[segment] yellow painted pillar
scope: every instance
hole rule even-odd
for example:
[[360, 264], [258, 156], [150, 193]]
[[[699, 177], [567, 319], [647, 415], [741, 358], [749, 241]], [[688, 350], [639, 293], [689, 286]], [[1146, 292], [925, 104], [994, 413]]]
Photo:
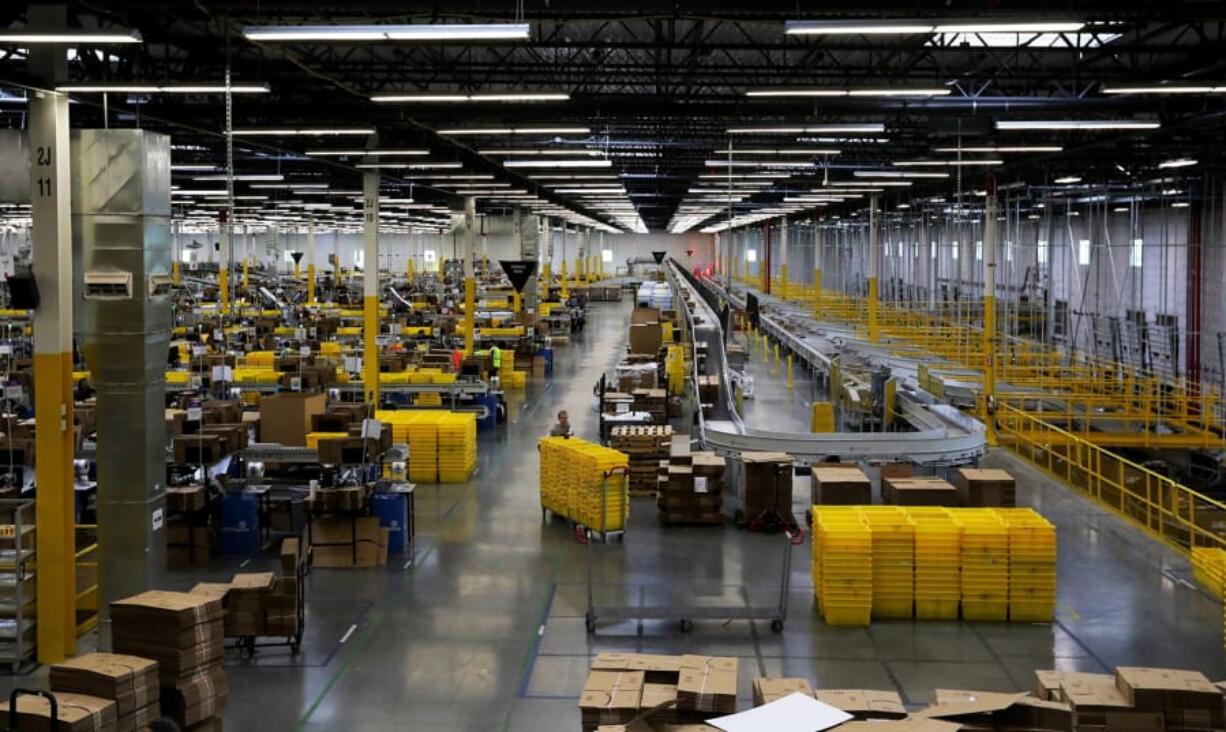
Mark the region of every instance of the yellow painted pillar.
[[[73, 315], [69, 113], [67, 95], [50, 92], [30, 92], [28, 126], [30, 165], [33, 269], [42, 302], [33, 314], [35, 392], [32, 396], [37, 419], [35, 435], [37, 499], [35, 544], [37, 611], [36, 635], [38, 661], [53, 664], [76, 654], [76, 619], [73, 443], [72, 348]], [[32, 47], [29, 64], [34, 73], [52, 82], [66, 77], [65, 49], [58, 44]]]
[[785, 263], [781, 265], [781, 279], [780, 296], [782, 300], [786, 301], [788, 298], [788, 290], [789, 280], [788, 265]]
[[512, 296], [512, 308], [514, 313], [517, 314], [521, 313], [522, 309], [522, 297], [521, 293], [517, 291], [513, 291]]
[[220, 312], [228, 315], [230, 308], [229, 269], [230, 251], [230, 225], [225, 217], [226, 213], [223, 209], [223, 216], [220, 226], [220, 250], [218, 280]]
[[464, 318], [465, 330], [465, 354], [470, 354], [474, 351], [475, 331], [475, 313], [476, 309], [475, 286], [475, 281], [471, 274], [466, 277], [464, 282], [465, 292], [465, 314]]
[[548, 301], [551, 285], [551, 278], [552, 278], [550, 261], [543, 262], [543, 271], [539, 283], [539, 296], [540, 302], [544, 302]]
[[181, 283], [181, 263], [177, 259], [172, 262], [172, 281], [175, 286], [179, 286]]
[[309, 305], [316, 305], [316, 277], [315, 264], [308, 264], [307, 271], [307, 275], [308, 279], [307, 283], [308, 301]]
[[379, 400], [379, 354], [377, 340], [379, 324], [378, 275], [377, 267], [379, 246], [378, 237], [380, 175], [375, 171], [368, 171], [363, 174], [364, 207], [363, 254], [366, 265], [363, 274], [363, 384], [366, 403], [377, 407]]
[[779, 250], [780, 272], [780, 285], [779, 294], [781, 301], [786, 302], [788, 298], [789, 280], [788, 268], [789, 254], [788, 250], [789, 238], [789, 229], [786, 215], [780, 218], [780, 233]]
[[249, 258], [243, 258], [242, 281], [243, 289], [249, 289], [250, 285], [249, 280]]
[[569, 286], [567, 264], [566, 260], [564, 258], [561, 263], [561, 291], [560, 295], [562, 300], [565, 301], [569, 298]]
[[817, 267], [814, 271], [814, 292], [813, 296], [814, 318], [820, 320], [821, 316], [822, 282], [822, 269]]
[[814, 402], [812, 406], [811, 421], [811, 432], [816, 433], [827, 433], [835, 431], [833, 408], [832, 402]]
[[774, 367], [775, 373], [778, 373], [780, 364], [780, 350], [777, 342], [774, 346]]
[[307, 255], [307, 305], [316, 305], [316, 256], [315, 223], [312, 216], [308, 222]]
[[787, 375], [787, 389], [793, 389], [793, 356], [790, 352], [786, 357]]
[[986, 441], [992, 445], [998, 444], [994, 418], [997, 358], [997, 334], [995, 289], [996, 285], [996, 184], [994, 176], [989, 175], [987, 183], [987, 194], [984, 221], [984, 243], [983, 258], [985, 271], [983, 301], [984, 315], [983, 346], [986, 357], [984, 380], [986, 412], [984, 416]]

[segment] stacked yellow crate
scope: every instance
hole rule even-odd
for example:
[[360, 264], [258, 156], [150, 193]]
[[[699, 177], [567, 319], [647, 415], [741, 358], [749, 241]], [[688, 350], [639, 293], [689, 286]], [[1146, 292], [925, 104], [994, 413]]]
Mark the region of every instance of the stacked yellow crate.
[[995, 509], [1007, 527], [1009, 546], [1009, 619], [1016, 622], [1052, 622], [1056, 603], [1057, 561], [1057, 540], [1054, 526], [1030, 508]]
[[960, 572], [961, 562], [961, 530], [948, 509], [937, 507], [912, 507], [907, 512], [914, 526], [915, 614], [916, 619], [958, 619], [961, 594]]
[[438, 463], [439, 481], [445, 483], [465, 482], [470, 478], [476, 466], [477, 443], [476, 415], [472, 413], [448, 413], [441, 414], [438, 424]]
[[1005, 621], [1008, 617], [1009, 585], [1009, 537], [1006, 526], [1000, 516], [992, 509], [961, 509], [956, 514], [956, 519], [962, 528], [962, 568], [961, 579], [962, 615], [965, 620]]
[[409, 412], [413, 417], [407, 424], [407, 440], [409, 447], [409, 480], [416, 482], [434, 483], [438, 478], [438, 422], [433, 418], [438, 415]]
[[896, 506], [864, 506], [862, 512], [872, 534], [873, 602], [872, 615], [878, 618], [913, 618], [915, 581], [915, 526], [904, 509]]
[[310, 432], [306, 434], [306, 447], [313, 450], [318, 450], [319, 442], [324, 439], [330, 439], [345, 438], [349, 436], [347, 432]]
[[571, 459], [577, 468], [576, 499], [574, 505], [576, 509], [575, 521], [595, 531], [621, 531], [625, 528], [630, 506], [628, 491], [628, 455], [590, 442], [578, 446]]
[[427, 407], [442, 407], [442, 399], [440, 394], [436, 392], [422, 392], [415, 395], [413, 404], [416, 406]]
[[504, 389], [522, 390], [526, 388], [526, 381], [527, 371], [503, 370], [500, 375], [501, 382]]
[[1214, 547], [1192, 547], [1191, 552], [1191, 561], [1195, 581], [1218, 598], [1223, 598], [1223, 574], [1226, 570], [1226, 550]]
[[570, 511], [566, 500], [565, 481], [565, 460], [567, 439], [559, 437], [547, 437], [539, 440], [540, 470], [539, 482], [540, 500], [542, 508], [563, 516], [570, 516]]
[[256, 368], [273, 368], [276, 355], [274, 351], [252, 351], [246, 355], [244, 362], [247, 367]]
[[815, 588], [821, 610], [828, 624], [846, 626], [866, 626], [870, 623], [873, 604], [873, 551], [871, 530], [858, 510], [827, 510], [823, 507], [815, 507], [814, 519], [817, 559], [820, 563], [820, 584]]

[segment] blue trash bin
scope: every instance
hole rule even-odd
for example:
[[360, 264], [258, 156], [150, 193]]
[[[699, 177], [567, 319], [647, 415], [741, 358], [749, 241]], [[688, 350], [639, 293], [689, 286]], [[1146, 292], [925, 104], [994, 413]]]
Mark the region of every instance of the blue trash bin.
[[371, 499], [372, 512], [378, 517], [381, 527], [389, 529], [388, 542], [388, 552], [395, 554], [404, 553], [408, 538], [406, 529], [407, 525], [407, 503], [405, 495], [401, 493], [373, 493]]
[[226, 493], [221, 500], [221, 517], [220, 546], [222, 554], [249, 556], [259, 551], [260, 541], [259, 512], [258, 498], [255, 494], [239, 493]]
[[497, 421], [497, 413], [498, 399], [496, 395], [492, 394], [475, 396], [475, 404], [485, 407], [485, 412], [484, 416], [478, 416], [477, 423], [478, 430], [492, 429], [496, 427]]

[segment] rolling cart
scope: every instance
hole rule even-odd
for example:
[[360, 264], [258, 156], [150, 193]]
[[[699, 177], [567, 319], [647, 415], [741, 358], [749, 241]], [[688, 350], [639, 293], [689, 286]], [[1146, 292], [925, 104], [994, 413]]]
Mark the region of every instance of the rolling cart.
[[249, 660], [254, 658], [259, 648], [289, 647], [292, 655], [297, 655], [300, 650], [305, 627], [305, 580], [309, 573], [311, 553], [305, 550], [307, 554], [298, 561], [295, 571], [296, 592], [295, 603], [296, 633], [291, 636], [284, 637], [284, 640], [271, 640], [280, 636], [238, 636], [235, 642], [229, 647], [237, 649], [242, 660]]

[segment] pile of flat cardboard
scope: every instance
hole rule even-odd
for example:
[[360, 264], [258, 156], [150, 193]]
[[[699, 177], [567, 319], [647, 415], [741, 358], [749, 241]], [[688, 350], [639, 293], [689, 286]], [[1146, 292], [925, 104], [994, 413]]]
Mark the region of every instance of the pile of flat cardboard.
[[723, 498], [725, 463], [723, 457], [710, 452], [691, 452], [688, 434], [674, 439], [664, 477], [660, 484], [660, 493], [657, 501], [660, 521], [672, 524], [696, 524], [719, 525], [723, 523]]
[[[702, 719], [735, 710], [737, 691], [737, 659], [691, 655], [675, 656], [626, 653], [602, 653], [592, 664], [587, 686], [580, 702], [584, 731], [590, 732], [599, 725], [624, 725], [634, 720], [650, 716], [653, 725], [684, 725], [699, 724]], [[633, 692], [616, 699], [609, 696], [610, 685], [621, 682], [619, 688], [638, 688], [638, 697], [633, 700]]]
[[299, 600], [298, 594], [303, 590], [299, 582], [299, 570], [305, 560], [300, 541], [295, 537], [283, 539], [280, 553], [281, 573], [276, 578], [268, 600], [266, 620], [266, 633], [270, 636], [291, 638], [299, 633], [297, 609]]
[[115, 702], [116, 732], [142, 732], [151, 721], [160, 716], [160, 700], [157, 662], [136, 656], [105, 653], [92, 653], [50, 666], [49, 684], [52, 691], [86, 695]]
[[651, 415], [653, 424], [662, 425], [666, 424], [668, 419], [668, 397], [666, 389], [636, 389], [631, 391], [634, 401], [633, 410], [639, 412], [646, 412]]
[[220, 715], [224, 708], [228, 692], [226, 675], [222, 667], [224, 635], [223, 605], [221, 599], [201, 594], [158, 591], [150, 591], [111, 603], [112, 643], [115, 652], [147, 658], [157, 662], [162, 713], [184, 728]]
[[872, 505], [872, 482], [858, 466], [841, 464], [836, 466], [815, 465], [811, 469], [811, 502], [815, 505]]
[[1008, 508], [1016, 506], [1016, 487], [1014, 477], [1003, 469], [984, 469], [962, 468], [956, 471], [953, 482], [957, 489], [959, 506], [966, 507]]
[[[57, 722], [53, 732], [112, 732], [116, 731], [117, 715], [115, 702], [94, 696], [65, 692], [53, 692], [57, 706]], [[9, 704], [0, 705], [0, 724], [4, 725], [4, 729], [27, 730], [51, 730], [51, 706], [49, 701], [40, 696], [26, 694], [19, 697], [11, 710]]]
[[235, 575], [230, 583], [224, 618], [225, 637], [251, 637], [266, 635], [266, 617], [269, 600], [276, 577], [271, 573], [241, 573]]
[[753, 680], [753, 703], [755, 707], [770, 703], [790, 694], [797, 693], [808, 695], [813, 695], [813, 690], [808, 680], [801, 678], [758, 678]]
[[667, 425], [628, 425], [612, 427], [610, 447], [626, 454], [629, 458], [628, 489], [632, 495], [655, 495], [659, 461], [668, 457], [672, 436], [672, 427]]

